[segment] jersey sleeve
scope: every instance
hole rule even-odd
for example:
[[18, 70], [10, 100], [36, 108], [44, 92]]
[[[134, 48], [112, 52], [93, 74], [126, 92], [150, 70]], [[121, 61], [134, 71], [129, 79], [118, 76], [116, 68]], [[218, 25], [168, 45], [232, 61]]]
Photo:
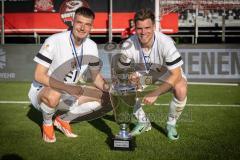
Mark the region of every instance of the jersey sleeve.
[[90, 56], [89, 57], [89, 63], [88, 63], [90, 71], [91, 70], [98, 70], [100, 69], [102, 64], [100, 59], [99, 56], [99, 55], [97, 46], [94, 42], [89, 49]]
[[165, 60], [166, 66], [169, 70], [174, 69], [182, 65], [183, 63], [181, 56], [179, 52], [175, 46], [173, 41], [172, 40], [168, 42], [165, 45], [164, 51], [165, 53]]
[[53, 57], [54, 43], [52, 39], [51, 38], [51, 37], [47, 39], [46, 40], [35, 57], [34, 56], [34, 61], [48, 68], [49, 68], [50, 64], [52, 63]]

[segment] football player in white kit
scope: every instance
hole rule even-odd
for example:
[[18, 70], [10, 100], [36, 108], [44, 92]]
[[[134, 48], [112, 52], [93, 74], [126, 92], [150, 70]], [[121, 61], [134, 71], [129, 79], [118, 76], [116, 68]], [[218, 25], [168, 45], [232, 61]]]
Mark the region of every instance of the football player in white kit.
[[155, 32], [155, 17], [153, 13], [150, 9], [142, 9], [136, 13], [134, 19], [135, 24], [136, 34], [130, 37], [123, 45], [121, 52], [122, 55], [119, 60], [119, 67], [128, 67], [132, 59], [137, 65], [138, 63], [142, 71], [132, 75], [131, 77], [131, 81], [136, 83], [139, 82], [140, 75], [143, 78], [143, 74], [147, 77], [152, 76], [148, 74], [152, 71], [158, 72], [160, 76], [162, 71], [164, 71], [163, 77], [157, 77], [164, 82], [158, 86], [155, 90], [147, 94], [143, 97], [142, 102], [138, 101], [135, 106], [134, 114], [138, 120], [137, 124], [134, 128], [131, 133], [134, 136], [142, 133], [151, 129], [151, 125], [149, 119], [145, 114], [141, 106], [141, 102], [147, 105], [154, 104], [158, 97], [167, 92], [172, 90], [173, 97], [170, 103], [169, 110], [168, 118], [166, 128], [167, 135], [171, 140], [175, 140], [179, 138], [176, 128], [176, 123], [186, 104], [187, 98], [187, 81], [185, 76], [182, 70], [181, 66], [183, 62], [180, 54], [176, 48], [172, 39], [166, 35], [160, 32]]
[[[28, 94], [32, 104], [35, 108], [42, 112], [43, 118], [42, 133], [44, 142], [55, 142], [56, 140], [53, 124], [68, 137], [77, 137], [77, 135], [73, 133], [69, 124], [73, 120], [80, 116], [85, 115], [101, 108], [101, 97], [104, 92], [108, 92], [109, 86], [104, 80], [100, 72], [100, 61], [98, 57], [98, 51], [96, 43], [89, 39], [88, 36], [92, 27], [95, 16], [93, 12], [89, 8], [81, 7], [76, 10], [73, 22], [73, 26], [72, 30], [67, 31], [55, 34], [46, 39], [39, 52], [35, 57], [34, 60], [37, 64], [35, 70], [34, 79]], [[89, 68], [94, 86], [88, 86], [76, 85], [77, 81], [88, 68]], [[53, 116], [58, 109], [68, 109], [66, 113], [61, 115], [57, 115], [53, 123]]]

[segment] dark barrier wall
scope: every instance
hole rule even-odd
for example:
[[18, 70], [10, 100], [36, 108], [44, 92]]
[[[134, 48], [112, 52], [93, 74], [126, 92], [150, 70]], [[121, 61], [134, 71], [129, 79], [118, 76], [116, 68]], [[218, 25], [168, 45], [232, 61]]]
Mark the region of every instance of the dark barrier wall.
[[[186, 75], [189, 81], [202, 82], [240, 82], [240, 45], [228, 45], [220, 44], [218, 45], [181, 45], [177, 46], [182, 55], [184, 62], [183, 68]], [[37, 54], [40, 47], [39, 45], [0, 45], [0, 81], [32, 81], [35, 64], [33, 61], [33, 57]], [[110, 78], [110, 73], [109, 56], [120, 51], [118, 49], [106, 50], [103, 48], [107, 45], [99, 45], [99, 50], [100, 56], [103, 62], [103, 68], [102, 72], [105, 78]], [[115, 48], [118, 48], [117, 44]]]
[[27, 45], [21, 44], [23, 45], [1, 45], [0, 48], [0, 81], [31, 81], [33, 77], [33, 73], [35, 65], [33, 61], [33, 58], [37, 53], [41, 46], [37, 45]]

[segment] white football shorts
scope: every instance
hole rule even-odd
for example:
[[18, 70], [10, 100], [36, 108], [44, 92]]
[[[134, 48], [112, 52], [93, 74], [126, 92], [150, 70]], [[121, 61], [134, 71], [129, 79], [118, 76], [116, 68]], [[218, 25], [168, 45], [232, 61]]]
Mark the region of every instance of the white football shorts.
[[30, 101], [34, 107], [38, 110], [40, 110], [40, 104], [38, 98], [38, 96], [40, 92], [44, 87], [44, 86], [39, 83], [35, 81], [33, 81], [31, 85], [30, 89], [28, 93], [28, 98], [29, 96]]

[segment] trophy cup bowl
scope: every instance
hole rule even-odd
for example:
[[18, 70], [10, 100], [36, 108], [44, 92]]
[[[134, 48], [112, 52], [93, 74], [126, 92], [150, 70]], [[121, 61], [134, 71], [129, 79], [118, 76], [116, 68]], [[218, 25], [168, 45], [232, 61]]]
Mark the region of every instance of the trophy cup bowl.
[[128, 124], [130, 123], [133, 112], [133, 110], [136, 100], [136, 88], [134, 85], [128, 84], [118, 84], [113, 86], [112, 85], [112, 89], [110, 93], [110, 97], [113, 109], [115, 120], [119, 125], [120, 126], [120, 130], [118, 134], [114, 137], [112, 139], [112, 148], [118, 150], [133, 150], [134, 148], [134, 141], [131, 135], [129, 134], [128, 129]]

